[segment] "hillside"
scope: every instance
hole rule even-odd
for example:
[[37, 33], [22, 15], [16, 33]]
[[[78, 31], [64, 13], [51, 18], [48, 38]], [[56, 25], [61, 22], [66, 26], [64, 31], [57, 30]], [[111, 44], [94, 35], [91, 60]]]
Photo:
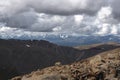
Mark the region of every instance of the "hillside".
[[60, 63], [56, 63], [55, 66], [46, 68], [44, 69], [35, 71], [29, 74], [27, 74], [23, 76], [19, 76], [12, 79], [10, 80], [120, 80], [120, 48], [116, 48], [118, 49], [115, 49], [101, 53], [98, 55], [85, 59], [81, 61], [75, 62], [73, 64], [67, 65], [61, 65]]
[[[38, 69], [41, 69], [52, 66], [57, 62], [61, 62], [63, 65], [68, 64], [70, 64], [76, 61], [79, 61], [96, 55], [100, 54], [100, 53], [115, 49], [120, 47], [120, 45], [116, 43], [110, 44], [111, 43], [101, 44], [95, 44], [91, 46], [90, 45], [88, 49], [86, 45], [84, 48], [79, 47], [75, 48], [62, 46], [51, 43], [47, 41], [41, 40], [40, 41], [36, 40], [2, 40], [1, 38], [0, 43], [0, 80], [7, 80], [15, 76], [22, 75], [29, 73]], [[96, 45], [98, 46], [95, 46]]]
[[69, 47], [59, 46], [55, 44], [53, 44], [47, 41], [41, 40], [40, 41], [34, 40], [33, 41], [29, 40], [0, 40], [0, 74], [1, 74], [0, 78], [6, 80], [13, 77], [17, 75], [20, 75], [31, 72], [31, 71], [36, 70], [40, 68], [41, 69], [49, 66], [53, 66], [55, 62], [59, 61], [63, 63], [64, 64], [68, 64], [74, 62], [79, 53], [79, 50]]

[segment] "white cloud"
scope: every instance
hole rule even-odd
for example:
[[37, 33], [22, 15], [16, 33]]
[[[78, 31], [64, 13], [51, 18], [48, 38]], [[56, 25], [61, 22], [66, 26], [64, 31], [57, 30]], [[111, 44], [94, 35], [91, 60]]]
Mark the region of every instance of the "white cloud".
[[113, 25], [111, 28], [111, 34], [118, 34], [118, 30], [117, 26]]
[[109, 33], [110, 24], [102, 24], [98, 32], [96, 33], [100, 35], [105, 35]]
[[74, 15], [74, 18], [77, 25], [79, 25], [82, 21], [84, 17], [83, 15]]
[[60, 27], [56, 27], [52, 29], [54, 30], [52, 31], [57, 32], [62, 30], [62, 28]]
[[98, 13], [98, 19], [103, 20], [107, 19], [108, 18], [112, 15], [112, 11], [111, 7], [105, 7], [101, 8], [101, 9]]

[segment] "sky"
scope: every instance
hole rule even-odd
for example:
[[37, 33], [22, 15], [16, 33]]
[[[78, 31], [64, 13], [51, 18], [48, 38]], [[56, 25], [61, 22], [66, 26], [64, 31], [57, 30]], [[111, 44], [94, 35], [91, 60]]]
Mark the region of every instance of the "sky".
[[100, 36], [109, 35], [120, 35], [120, 4], [120, 0], [0, 0], [0, 37], [5, 38], [11, 38], [25, 36], [33, 36], [38, 37], [36, 36], [52, 35], [59, 35], [63, 34], [70, 35], [78, 36], [83, 35], [96, 35]]

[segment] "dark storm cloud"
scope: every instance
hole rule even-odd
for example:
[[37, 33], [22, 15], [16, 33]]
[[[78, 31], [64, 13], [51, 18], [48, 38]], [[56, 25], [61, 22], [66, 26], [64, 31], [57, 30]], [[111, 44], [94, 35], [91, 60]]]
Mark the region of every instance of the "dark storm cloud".
[[93, 15], [91, 14], [95, 14], [98, 10], [99, 11], [100, 8], [105, 5], [105, 1], [103, 0], [95, 0], [97, 1], [91, 0], [1, 0], [0, 3], [1, 1], [0, 5], [0, 9], [2, 12], [0, 13], [6, 13], [7, 15], [11, 15], [16, 13], [20, 13], [20, 11], [23, 11], [31, 9], [31, 8], [40, 13], [56, 14], [63, 15], [68, 15], [79, 14], [83, 13]]
[[112, 8], [113, 12], [114, 19], [115, 17], [116, 19], [120, 20], [120, 8], [119, 10], [120, 6], [120, 0], [111, 0], [110, 4]]
[[17, 25], [17, 28], [28, 28], [29, 27], [37, 21], [37, 15], [35, 15], [35, 12], [26, 12], [19, 14], [14, 14], [16, 15], [6, 18], [5, 19], [7, 24], [5, 25], [7, 26], [16, 27]]
[[29, 3], [29, 7], [34, 8], [36, 11], [41, 13], [41, 12], [49, 14], [53, 14], [64, 15], [68, 15], [81, 14], [85, 14], [83, 13], [87, 14], [92, 15], [96, 13], [101, 7], [102, 6], [104, 6], [104, 0], [95, 0], [97, 1], [91, 0], [43, 0], [45, 1], [38, 0], [40, 1], [36, 0], [34, 1], [30, 1]]

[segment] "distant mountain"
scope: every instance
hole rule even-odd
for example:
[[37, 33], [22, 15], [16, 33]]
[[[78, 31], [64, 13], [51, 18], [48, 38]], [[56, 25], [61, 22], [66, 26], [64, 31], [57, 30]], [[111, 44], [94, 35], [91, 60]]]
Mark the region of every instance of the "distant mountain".
[[[33, 39], [38, 40], [46, 40], [59, 45], [66, 46], [72, 46], [87, 45], [99, 43], [113, 42], [117, 42], [120, 43], [120, 36], [118, 35], [102, 35], [104, 36], [96, 35], [82, 35], [76, 36], [78, 35], [74, 35], [68, 34], [70, 35], [66, 34], [54, 35], [49, 35], [45, 34], [47, 35], [33, 36], [29, 36], [25, 35], [20, 37], [21, 36], [12, 37], [13, 39], [28, 40], [35, 40]], [[11, 39], [9, 36], [7, 39]]]
[[67, 46], [72, 46], [87, 45], [94, 44], [103, 43], [112, 42], [116, 42], [120, 43], [120, 36], [111, 35], [101, 36], [96, 36], [98, 35], [94, 36], [91, 35], [87, 36], [88, 35], [84, 36], [86, 35], [82, 35], [80, 36], [68, 36], [64, 38], [63, 37], [55, 36], [52, 37], [46, 36], [44, 39], [52, 42], [60, 45]]
[[56, 44], [57, 44], [65, 46], [72, 46], [87, 45], [101, 43], [113, 42], [117, 42], [120, 43], [120, 36], [116, 35], [107, 35], [101, 36], [93, 35], [95, 36], [91, 35], [88, 35], [90, 36], [86, 35], [75, 36], [64, 34], [60, 34], [62, 35], [45, 35], [47, 36], [37, 38], [37, 37], [34, 39], [39, 39], [37, 40], [42, 39], [55, 43]]
[[87, 46], [83, 48], [78, 47], [80, 46], [74, 48], [70, 47], [62, 46], [57, 45], [44, 40], [39, 40], [41, 41], [35, 40], [13, 40], [15, 39], [7, 40], [2, 40], [1, 38], [0, 43], [0, 80], [7, 80], [13, 77], [18, 75], [22, 75], [38, 69], [42, 69], [46, 67], [52, 66], [57, 62], [61, 62], [63, 64], [68, 64], [73, 63], [73, 62], [82, 60], [96, 55], [102, 52], [108, 51], [120, 47], [120, 45], [116, 43], [111, 44], [109, 43], [100, 44], [96, 46], [92, 46], [89, 48], [87, 48]]
[[[11, 80], [120, 80], [120, 48], [116, 48], [118, 49], [115, 49], [103, 52], [98, 55], [85, 59], [81, 61], [75, 62], [71, 64], [67, 65], [63, 65], [60, 63], [56, 63], [56, 65], [55, 66], [46, 68], [41, 70], [33, 71], [32, 73], [21, 76], [16, 77]], [[98, 49], [97, 47], [96, 49]]]

